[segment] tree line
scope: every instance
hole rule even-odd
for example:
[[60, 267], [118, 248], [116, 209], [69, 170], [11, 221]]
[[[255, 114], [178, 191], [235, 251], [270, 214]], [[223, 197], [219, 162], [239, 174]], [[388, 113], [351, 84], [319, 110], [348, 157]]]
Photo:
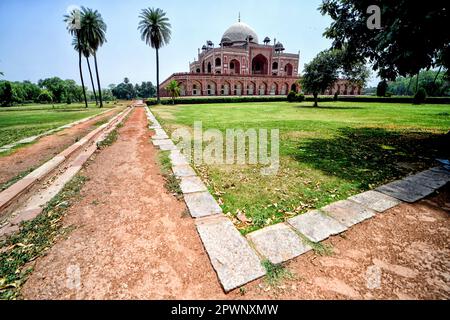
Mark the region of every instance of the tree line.
[[[53, 77], [51, 78], [42, 79], [35, 83], [28, 81], [17, 81], [13, 82], [4, 80], [0, 82], [0, 106], [10, 106], [19, 104], [40, 103], [65, 103], [67, 104], [84, 102], [83, 88], [77, 84], [75, 80], [70, 79], [64, 80], [58, 77]], [[103, 89], [103, 101], [110, 101], [114, 99], [111, 90]], [[86, 91], [88, 101], [95, 101], [95, 94], [91, 91]]]
[[129, 78], [124, 78], [123, 82], [117, 85], [111, 84], [109, 87], [113, 96], [118, 99], [125, 100], [129, 100], [137, 98], [141, 98], [144, 99], [154, 97], [157, 90], [155, 86], [150, 81], [144, 82], [140, 84], [134, 84], [134, 85], [130, 82]]

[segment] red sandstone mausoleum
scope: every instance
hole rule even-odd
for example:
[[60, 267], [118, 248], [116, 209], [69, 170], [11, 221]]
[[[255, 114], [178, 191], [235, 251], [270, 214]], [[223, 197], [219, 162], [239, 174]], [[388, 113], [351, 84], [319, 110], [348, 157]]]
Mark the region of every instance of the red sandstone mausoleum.
[[[227, 29], [223, 35], [219, 47], [215, 47], [212, 41], [208, 41], [198, 52], [198, 59], [189, 65], [190, 72], [173, 74], [160, 85], [161, 96], [169, 96], [165, 89], [171, 80], [176, 80], [179, 84], [181, 89], [180, 96], [236, 96], [259, 95], [287, 95], [290, 90], [298, 91], [302, 89], [298, 85], [300, 53], [286, 53], [283, 45], [274, 38], [273, 45], [267, 36], [260, 45], [258, 36], [252, 28], [240, 20]], [[344, 80], [338, 80], [325, 94], [357, 95], [361, 95], [361, 88]]]

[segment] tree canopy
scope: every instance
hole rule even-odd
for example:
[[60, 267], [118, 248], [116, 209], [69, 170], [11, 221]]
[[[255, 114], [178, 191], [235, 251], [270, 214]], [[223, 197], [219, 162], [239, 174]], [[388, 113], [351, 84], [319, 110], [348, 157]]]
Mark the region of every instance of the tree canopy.
[[[333, 48], [338, 49], [345, 47], [348, 54], [346, 57], [349, 62], [357, 61], [364, 62], [367, 58], [373, 65], [374, 70], [378, 70], [379, 76], [384, 79], [394, 80], [398, 76], [416, 75], [421, 69], [428, 69], [438, 66], [444, 66], [449, 77], [450, 57], [450, 34], [448, 26], [450, 19], [449, 1], [430, 1], [423, 5], [413, 5], [409, 0], [398, 0], [394, 1], [382, 0], [375, 1], [371, 0], [323, 0], [320, 10], [323, 15], [329, 15], [333, 21], [330, 27], [326, 29], [324, 35], [333, 40]], [[366, 24], [370, 15], [367, 11], [368, 7], [375, 4], [381, 8], [381, 29], [369, 29]]]
[[133, 85], [127, 77], [125, 77], [123, 82], [117, 85], [110, 85], [110, 87], [112, 94], [115, 98], [120, 99], [130, 100], [138, 97], [141, 98], [147, 98], [154, 97], [156, 90], [155, 86], [149, 81], [140, 83], [141, 85], [137, 84]]

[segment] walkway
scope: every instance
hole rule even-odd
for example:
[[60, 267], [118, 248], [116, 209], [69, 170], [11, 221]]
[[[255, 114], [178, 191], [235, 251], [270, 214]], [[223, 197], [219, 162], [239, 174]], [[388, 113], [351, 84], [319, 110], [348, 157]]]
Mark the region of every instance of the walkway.
[[[89, 178], [82, 191], [82, 200], [71, 207], [66, 216], [64, 223], [76, 227], [69, 238], [61, 241], [51, 248], [46, 256], [37, 260], [35, 270], [25, 285], [22, 292], [25, 298], [32, 299], [171, 299], [224, 298], [223, 293], [196, 231], [193, 221], [185, 211], [184, 204], [176, 199], [165, 190], [164, 181], [156, 161], [157, 152], [150, 142], [150, 134], [144, 108], [136, 108], [122, 128], [117, 142], [98, 153], [81, 174]], [[67, 286], [68, 276], [79, 269], [81, 286], [77, 289]]]

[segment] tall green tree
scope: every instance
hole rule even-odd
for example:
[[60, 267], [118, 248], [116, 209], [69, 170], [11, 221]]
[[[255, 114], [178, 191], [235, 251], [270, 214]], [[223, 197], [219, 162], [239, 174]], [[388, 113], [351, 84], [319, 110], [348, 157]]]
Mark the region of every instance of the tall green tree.
[[160, 104], [159, 76], [159, 49], [163, 46], [169, 43], [171, 38], [171, 26], [165, 12], [158, 8], [149, 8], [147, 9], [143, 9], [139, 17], [140, 19], [138, 29], [141, 34], [141, 39], [146, 42], [147, 45], [149, 45], [156, 50], [156, 67], [157, 71], [156, 74], [157, 82], [156, 86], [157, 96], [157, 103]]
[[301, 81], [302, 87], [305, 92], [313, 94], [314, 98], [314, 107], [318, 107], [318, 95], [328, 89], [339, 77], [339, 66], [340, 68], [339, 54], [333, 50], [328, 50], [321, 52], [309, 63], [305, 65]]
[[[64, 22], [66, 23], [66, 27], [68, 31], [72, 37], [76, 37], [78, 42], [78, 46], [81, 47], [80, 33], [81, 23], [81, 14], [79, 10], [72, 10], [70, 14], [64, 15]], [[79, 72], [83, 90], [83, 94], [85, 103], [85, 107], [88, 108], [86, 92], [82, 70], [82, 55], [81, 50], [78, 50], [79, 62]]]
[[[410, 76], [417, 75], [421, 69], [428, 69], [441, 65], [446, 69], [448, 75], [450, 67], [450, 32], [448, 32], [448, 21], [450, 21], [450, 13], [448, 1], [430, 1], [423, 5], [412, 5], [410, 0], [398, 0], [394, 1], [386, 0], [323, 0], [320, 10], [322, 14], [330, 16], [333, 21], [323, 34], [328, 38], [333, 40], [333, 48], [347, 47], [347, 59], [362, 61], [368, 58], [382, 79], [393, 80], [398, 76]], [[369, 28], [367, 22], [371, 15], [367, 12], [370, 5], [378, 5], [381, 13], [381, 29]]]
[[94, 97], [96, 102], [96, 105], [98, 105], [98, 101], [94, 83], [94, 81], [90, 64], [90, 60], [89, 59], [91, 55], [91, 50], [89, 46], [86, 42], [78, 41], [77, 37], [75, 36], [72, 42], [73, 48], [77, 51], [81, 50], [82, 53], [86, 60], [90, 77], [91, 83], [93, 90]]
[[103, 108], [102, 92], [101, 88], [99, 72], [98, 68], [97, 53], [98, 49], [106, 42], [106, 33], [107, 27], [100, 13], [96, 10], [88, 8], [82, 7], [81, 14], [81, 26], [80, 35], [82, 42], [88, 45], [94, 58], [95, 67], [97, 79], [98, 91], [99, 96], [100, 108]]

